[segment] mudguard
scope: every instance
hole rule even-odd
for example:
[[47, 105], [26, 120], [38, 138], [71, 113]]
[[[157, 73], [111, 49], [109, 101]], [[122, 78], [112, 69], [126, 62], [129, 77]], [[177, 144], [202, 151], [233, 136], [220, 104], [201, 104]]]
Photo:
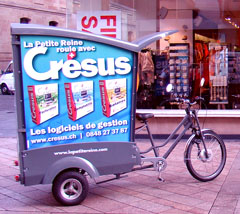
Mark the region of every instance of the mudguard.
[[52, 183], [55, 177], [61, 172], [67, 169], [75, 168], [80, 169], [82, 169], [88, 173], [91, 177], [91, 178], [95, 178], [99, 176], [99, 174], [97, 170], [92, 164], [92, 163], [85, 159], [80, 157], [65, 157], [55, 162], [48, 168], [46, 173], [43, 179], [43, 184], [47, 184]]

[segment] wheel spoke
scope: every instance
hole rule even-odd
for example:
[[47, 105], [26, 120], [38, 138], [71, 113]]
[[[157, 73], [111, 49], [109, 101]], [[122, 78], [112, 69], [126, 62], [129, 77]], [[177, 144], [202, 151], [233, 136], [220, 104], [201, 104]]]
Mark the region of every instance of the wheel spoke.
[[79, 194], [79, 188], [78, 187], [79, 185], [74, 182], [71, 182], [71, 191], [75, 194]]
[[88, 182], [85, 176], [80, 173], [76, 171], [68, 171], [64, 173], [63, 173], [56, 178], [53, 183], [52, 189], [55, 199], [64, 205], [76, 205], [81, 203], [86, 197], [88, 193], [89, 185], [88, 187]]
[[62, 189], [62, 195], [66, 198], [70, 199], [74, 199], [80, 196], [78, 195], [81, 195], [82, 191], [82, 186], [80, 182], [78, 180], [74, 179], [69, 179], [65, 181], [62, 185], [63, 186]]
[[190, 173], [197, 179], [202, 181], [206, 181], [211, 180], [218, 176], [221, 172], [225, 164], [226, 158], [226, 153], [225, 146], [222, 140], [221, 142], [217, 136], [216, 138], [216, 134], [210, 131], [204, 131], [203, 135], [205, 144], [206, 146], [208, 157], [205, 156], [206, 152], [204, 148], [203, 143], [200, 139], [193, 139], [190, 143], [187, 150], [186, 163], [187, 166]]

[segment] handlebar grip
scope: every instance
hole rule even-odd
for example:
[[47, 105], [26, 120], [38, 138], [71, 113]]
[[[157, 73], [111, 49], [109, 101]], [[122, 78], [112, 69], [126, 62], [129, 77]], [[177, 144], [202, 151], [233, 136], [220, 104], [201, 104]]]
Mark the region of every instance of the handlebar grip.
[[196, 102], [203, 101], [203, 104], [206, 108], [206, 103], [204, 98], [199, 96], [196, 97], [192, 100], [194, 101], [190, 101], [189, 99], [177, 97], [175, 98], [171, 98], [166, 101], [169, 102], [174, 102], [178, 103], [187, 104], [189, 108], [190, 107], [194, 105], [198, 103]]
[[202, 97], [198, 96], [193, 99], [196, 101], [204, 101], [206, 100]]
[[182, 98], [172, 98], [167, 101], [171, 102], [175, 102], [179, 103], [183, 101]]
[[181, 98], [174, 98], [175, 102], [184, 103], [190, 103], [190, 100], [189, 99]]

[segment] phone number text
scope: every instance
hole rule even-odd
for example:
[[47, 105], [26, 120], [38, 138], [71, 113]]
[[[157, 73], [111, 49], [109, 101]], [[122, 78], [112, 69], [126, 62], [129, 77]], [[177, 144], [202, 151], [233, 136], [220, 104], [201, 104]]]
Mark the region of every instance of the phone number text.
[[127, 133], [128, 129], [129, 128], [117, 128], [115, 129], [100, 130], [96, 131], [90, 131], [85, 133], [86, 137], [90, 137], [103, 136], [111, 135], [122, 134]]

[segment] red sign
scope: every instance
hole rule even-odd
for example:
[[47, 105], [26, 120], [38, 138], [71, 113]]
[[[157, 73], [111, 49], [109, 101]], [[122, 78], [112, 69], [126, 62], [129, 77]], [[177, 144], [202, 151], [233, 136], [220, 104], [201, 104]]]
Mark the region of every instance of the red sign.
[[78, 14], [78, 30], [98, 34], [115, 38], [121, 39], [121, 12], [117, 11], [97, 11], [92, 14], [82, 12]]

